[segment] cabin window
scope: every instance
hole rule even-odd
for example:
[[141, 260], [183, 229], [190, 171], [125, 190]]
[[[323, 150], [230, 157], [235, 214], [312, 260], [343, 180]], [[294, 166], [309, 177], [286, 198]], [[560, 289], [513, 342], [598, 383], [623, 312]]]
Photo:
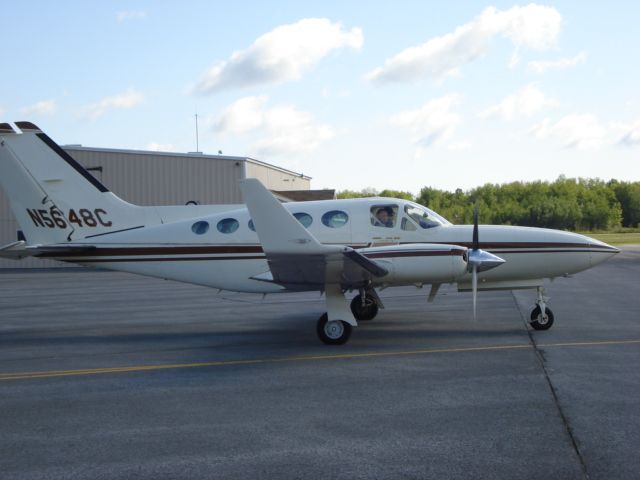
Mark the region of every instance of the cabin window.
[[427, 211], [417, 207], [409, 205], [405, 205], [404, 209], [406, 214], [419, 226], [424, 229], [432, 228], [437, 227], [443, 224], [436, 218], [429, 215]]
[[413, 231], [417, 230], [417, 228], [415, 224], [409, 219], [407, 217], [403, 217], [401, 221], [401, 226], [402, 230], [409, 231]]
[[229, 234], [235, 232], [239, 227], [239, 223], [236, 219], [232, 218], [226, 218], [218, 222], [217, 227], [218, 231], [225, 234]]
[[299, 213], [294, 213], [293, 216], [306, 228], [307, 228], [312, 224], [313, 220], [313, 218], [309, 214], [302, 212], [297, 212]]
[[210, 226], [208, 222], [204, 221], [199, 221], [195, 223], [194, 223], [191, 228], [193, 233], [200, 235], [204, 234], [208, 231]]
[[371, 224], [376, 227], [388, 228], [392, 228], [396, 225], [398, 207], [397, 205], [376, 205], [371, 207]]
[[255, 232], [255, 227], [253, 221], [250, 219], [248, 222], [248, 227], [250, 230]]
[[333, 210], [328, 212], [327, 212], [322, 216], [321, 220], [324, 225], [331, 228], [338, 228], [343, 227], [347, 223], [349, 218], [347, 213], [343, 211], [337, 210]]

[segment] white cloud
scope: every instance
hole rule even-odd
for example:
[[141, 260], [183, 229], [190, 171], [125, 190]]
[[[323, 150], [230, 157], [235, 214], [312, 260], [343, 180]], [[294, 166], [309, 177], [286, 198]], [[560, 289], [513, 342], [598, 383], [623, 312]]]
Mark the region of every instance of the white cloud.
[[242, 134], [262, 127], [265, 121], [263, 107], [268, 100], [268, 96], [262, 96], [252, 96], [239, 99], [227, 107], [220, 117], [217, 118], [214, 123], [214, 130], [219, 133], [226, 134]]
[[130, 89], [123, 93], [103, 98], [103, 99], [95, 103], [87, 105], [82, 108], [82, 116], [91, 120], [94, 120], [105, 114], [111, 110], [118, 109], [128, 109], [138, 105], [144, 101], [144, 94], [133, 89]]
[[538, 73], [543, 73], [548, 70], [557, 69], [564, 69], [571, 68], [586, 62], [587, 56], [585, 52], [581, 52], [573, 58], [564, 58], [552, 61], [532, 61], [528, 62], [527, 68], [531, 71]]
[[145, 18], [147, 15], [147, 11], [120, 11], [116, 13], [116, 18], [119, 23], [125, 22], [125, 21]]
[[619, 144], [629, 146], [640, 146], [640, 120], [634, 124], [628, 125], [619, 125], [617, 126], [624, 131], [618, 142]]
[[418, 109], [409, 111], [403, 111], [391, 117], [391, 123], [397, 126], [407, 128], [412, 134], [412, 140], [418, 147], [418, 152], [430, 146], [442, 143], [452, 138], [456, 128], [461, 122], [461, 117], [452, 110], [461, 102], [459, 95], [453, 94], [431, 100]]
[[510, 61], [512, 65], [518, 62], [518, 48], [522, 46], [537, 50], [542, 50], [554, 46], [561, 28], [562, 18], [556, 8], [532, 4], [522, 7], [516, 6], [504, 11], [491, 7], [484, 10], [478, 17], [467, 23], [457, 27], [454, 31], [441, 36], [432, 38], [425, 43], [405, 49], [396, 55], [386, 60], [384, 65], [368, 73], [365, 78], [377, 84], [396, 82], [415, 81], [425, 77], [440, 79], [458, 73], [461, 66], [477, 59], [488, 52], [491, 38], [501, 35], [511, 40], [516, 50]]
[[462, 141], [450, 143], [447, 147], [448, 150], [453, 151], [460, 152], [465, 151], [469, 151], [471, 150], [473, 145], [469, 141], [465, 140]]
[[174, 152], [176, 151], [176, 147], [172, 144], [168, 143], [160, 143], [152, 142], [146, 145], [146, 150], [161, 152]]
[[348, 31], [344, 30], [340, 23], [334, 23], [324, 18], [307, 18], [292, 24], [282, 25], [259, 37], [247, 49], [233, 52], [230, 58], [215, 65], [204, 75], [193, 89], [194, 93], [209, 94], [230, 88], [279, 83], [300, 79], [304, 73], [312, 68], [333, 50], [349, 47], [357, 50], [363, 45], [363, 36], [360, 28], [355, 27]]
[[531, 128], [529, 132], [538, 138], [554, 138], [560, 140], [565, 148], [571, 148], [586, 149], [599, 147], [603, 144], [607, 131], [601, 124], [595, 115], [591, 114], [570, 114], [553, 123], [549, 118]]
[[51, 99], [49, 100], [41, 101], [29, 106], [24, 107], [20, 109], [20, 112], [26, 115], [51, 115], [55, 113], [57, 106], [55, 99]]
[[332, 127], [316, 123], [313, 117], [310, 113], [302, 111], [291, 105], [276, 105], [271, 107], [267, 107], [268, 97], [264, 96], [253, 96], [239, 99], [224, 110], [221, 116], [214, 120], [213, 130], [221, 135], [254, 133], [260, 137], [252, 148], [257, 154], [269, 156], [304, 153], [315, 150], [322, 143], [334, 137], [337, 133]]
[[557, 105], [557, 101], [548, 97], [534, 84], [529, 84], [524, 87], [515, 93], [507, 96], [498, 104], [487, 109], [480, 114], [481, 118], [499, 117], [505, 120], [510, 120], [520, 116], [530, 116], [538, 112], [546, 107]]

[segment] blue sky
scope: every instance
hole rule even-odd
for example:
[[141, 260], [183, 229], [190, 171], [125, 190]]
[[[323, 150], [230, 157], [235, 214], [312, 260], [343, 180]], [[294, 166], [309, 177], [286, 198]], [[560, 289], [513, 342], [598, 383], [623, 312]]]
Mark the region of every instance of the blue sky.
[[4, 121], [32, 120], [59, 142], [102, 147], [195, 151], [194, 112], [200, 115], [200, 151], [255, 157], [312, 176], [312, 188], [391, 188], [416, 192], [423, 186], [451, 189], [518, 180], [555, 179], [558, 175], [640, 180], [640, 66], [635, 52], [640, 44], [640, 2], [562, 2], [531, 4], [506, 2], [336, 1], [316, 2], [42, 2], [5, 3], [2, 7], [4, 48], [0, 84], [0, 115]]

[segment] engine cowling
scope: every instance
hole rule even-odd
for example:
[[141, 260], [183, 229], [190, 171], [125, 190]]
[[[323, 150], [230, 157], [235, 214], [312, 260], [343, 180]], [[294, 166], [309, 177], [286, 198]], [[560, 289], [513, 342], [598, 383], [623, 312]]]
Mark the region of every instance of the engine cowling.
[[440, 244], [420, 244], [391, 245], [361, 249], [360, 253], [382, 265], [389, 271], [388, 275], [380, 278], [378, 283], [412, 284], [421, 283], [427, 284], [438, 283], [450, 283], [465, 274], [467, 270], [468, 254], [468, 248], [456, 245]]

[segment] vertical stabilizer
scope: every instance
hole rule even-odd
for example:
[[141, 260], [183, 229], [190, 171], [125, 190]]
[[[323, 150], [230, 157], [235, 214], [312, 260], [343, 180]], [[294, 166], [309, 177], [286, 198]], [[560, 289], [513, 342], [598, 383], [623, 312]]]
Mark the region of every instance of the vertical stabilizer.
[[16, 122], [19, 132], [6, 123], [0, 124], [0, 184], [9, 198], [13, 212], [24, 233], [29, 244], [47, 244], [81, 240], [88, 237], [158, 223], [158, 219], [150, 216], [151, 210], [124, 202], [110, 191], [36, 126], [29, 122]]

